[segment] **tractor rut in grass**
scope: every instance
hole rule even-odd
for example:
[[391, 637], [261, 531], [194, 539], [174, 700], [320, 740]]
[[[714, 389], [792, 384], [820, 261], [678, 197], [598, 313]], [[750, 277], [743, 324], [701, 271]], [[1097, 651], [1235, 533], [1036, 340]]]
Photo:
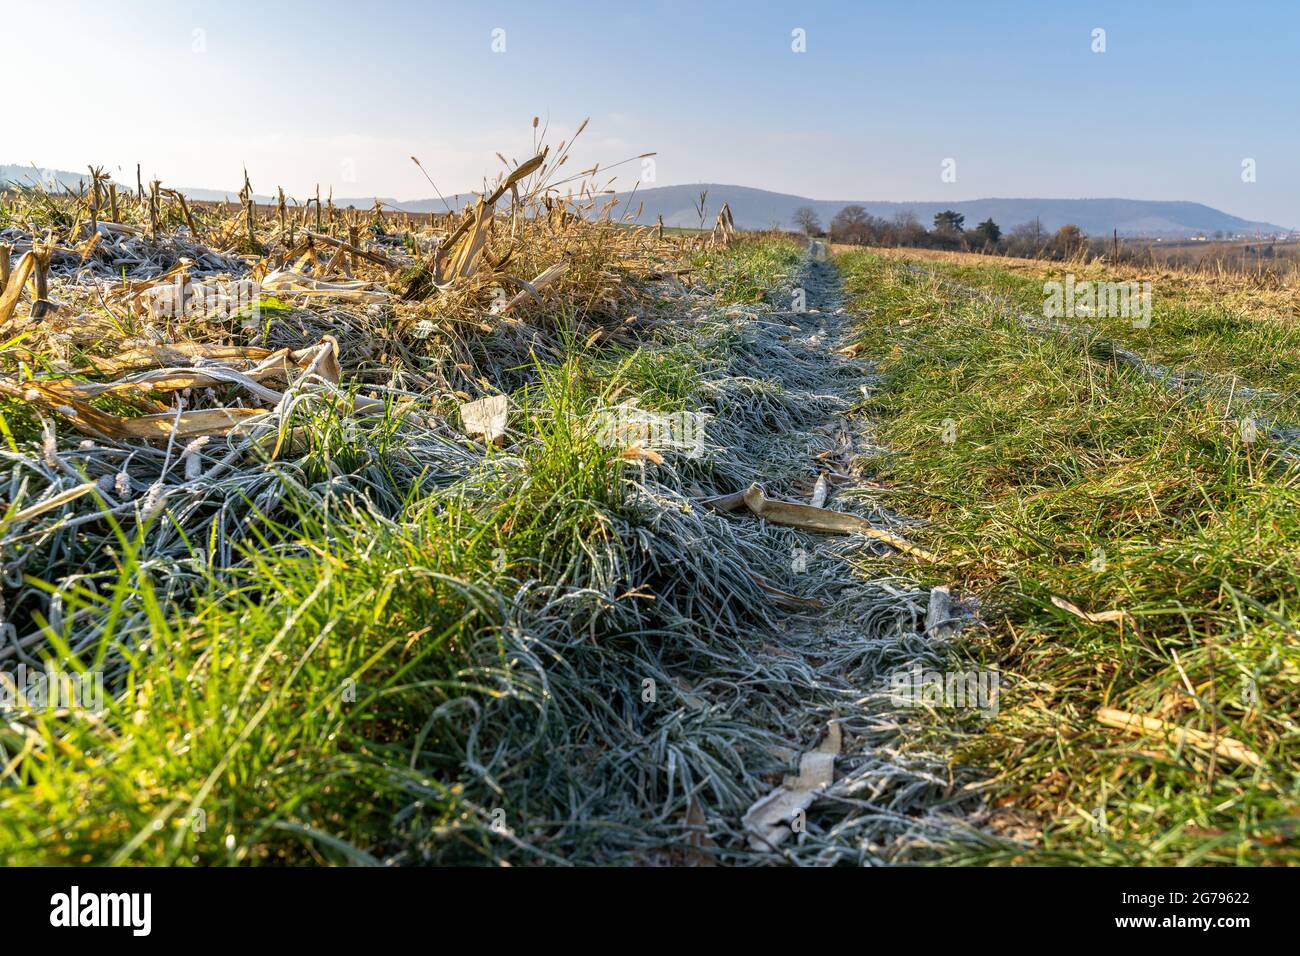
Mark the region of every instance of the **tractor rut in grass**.
[[[842, 306], [836, 267], [814, 255], [806, 259], [791, 286], [771, 294], [777, 306], [732, 306], [721, 315], [708, 309], [681, 328], [684, 337], [715, 345], [722, 364], [703, 384], [714, 400], [711, 438], [727, 447], [710, 469], [679, 469], [683, 490], [694, 497], [732, 494], [758, 482], [766, 498], [802, 503], [826, 493], [825, 508], [866, 521], [882, 534], [824, 534], [764, 521], [741, 505], [725, 514], [701, 515], [711, 548], [726, 561], [742, 563], [767, 596], [766, 625], [745, 634], [739, 621], [718, 620], [715, 637], [728, 637], [709, 672], [673, 677], [674, 685], [689, 687], [682, 720], [701, 735], [711, 726], [727, 726], [742, 755], [740, 786], [723, 795], [704, 778], [690, 798], [695, 822], [708, 833], [709, 855], [727, 862], [882, 863], [922, 859], [951, 842], [978, 840], [983, 808], [932, 733], [918, 744], [930, 712], [899, 700], [892, 683], [898, 674], [944, 671], [955, 630], [952, 619], [968, 616], [940, 590], [932, 592], [911, 582], [917, 559], [896, 551], [880, 538], [907, 538], [907, 522], [881, 505], [862, 472], [863, 455], [879, 452], [864, 421], [851, 412], [873, 383], [871, 367], [853, 358], [851, 317]], [[861, 565], [896, 553], [896, 576], [867, 576]], [[690, 778], [697, 769], [678, 763]]]

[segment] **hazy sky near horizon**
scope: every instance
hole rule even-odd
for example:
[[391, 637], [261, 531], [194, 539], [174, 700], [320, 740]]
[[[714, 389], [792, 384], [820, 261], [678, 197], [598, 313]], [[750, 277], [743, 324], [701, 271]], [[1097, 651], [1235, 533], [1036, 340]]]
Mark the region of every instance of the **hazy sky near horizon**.
[[[572, 168], [656, 151], [653, 185], [719, 181], [824, 199], [933, 200], [993, 197], [1117, 197], [1199, 201], [1247, 218], [1300, 227], [1300, 4], [1289, 2], [895, 2], [653, 2], [274, 2], [2, 0], [3, 54], [11, 82], [0, 146], [0, 162], [76, 170], [99, 163], [124, 182], [135, 182], [135, 162], [166, 184], [236, 190], [246, 165], [255, 190], [306, 196], [318, 182], [338, 196], [428, 197], [434, 192], [409, 157], [417, 155], [444, 194], [478, 188], [501, 168], [496, 151], [522, 161], [532, 142], [531, 118], [540, 115], [557, 143], [589, 115]], [[640, 162], [620, 167], [615, 186], [627, 189], [641, 177]], [[791, 50], [795, 29], [806, 31], [806, 53]], [[956, 181], [942, 181], [946, 159], [955, 159]], [[1245, 159], [1254, 160], [1255, 182], [1242, 182]], [[1105, 30], [1105, 52], [1093, 52], [1097, 28]], [[494, 52], [494, 30], [504, 30], [504, 52]]]

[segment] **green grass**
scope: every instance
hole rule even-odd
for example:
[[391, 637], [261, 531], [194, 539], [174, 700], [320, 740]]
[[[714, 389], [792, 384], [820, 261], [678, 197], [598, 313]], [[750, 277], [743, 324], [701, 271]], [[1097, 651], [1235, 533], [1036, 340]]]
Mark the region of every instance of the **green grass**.
[[[1151, 274], [1151, 321], [1147, 327], [1135, 327], [1132, 320], [1119, 317], [1079, 318], [1067, 321], [1088, 324], [1108, 340], [1169, 368], [1208, 373], [1226, 378], [1228, 389], [1234, 376], [1244, 384], [1278, 393], [1277, 397], [1263, 402], [1263, 410], [1291, 418], [1300, 417], [1300, 323], [1296, 319], [1296, 303], [1287, 291], [1256, 288], [1248, 277], [1234, 276], [1219, 278], [1164, 272]], [[1133, 280], [1138, 272], [1113, 277], [1097, 267], [1035, 261], [1015, 273], [998, 264], [973, 261], [925, 261], [926, 268], [962, 284], [998, 295], [1030, 315], [1043, 316], [1044, 282], [1063, 282], [1067, 273], [1074, 273], [1078, 282], [1114, 279]]]
[[[965, 861], [1115, 864], [1299, 862], [1296, 852], [1300, 683], [1297, 543], [1300, 539], [1300, 485], [1266, 441], [1244, 444], [1234, 419], [1212, 401], [1171, 391], [1126, 367], [1101, 359], [1093, 341], [1032, 334], [998, 305], [967, 297], [894, 261], [855, 251], [839, 258], [854, 305], [864, 310], [861, 342], [882, 373], [880, 387], [865, 405], [890, 451], [876, 462], [886, 501], [901, 512], [928, 520], [913, 536], [941, 558], [932, 583], [952, 583], [979, 595], [988, 632], [969, 638], [964, 653], [1004, 671], [1002, 711], [983, 733], [965, 738], [959, 758], [986, 768], [1000, 829], [1029, 836], [1033, 847], [960, 856]], [[1100, 727], [1094, 713], [1104, 705], [1239, 740], [1263, 759], [1256, 770], [1199, 751]], [[1053, 606], [1050, 596], [1059, 595], [1088, 611], [1125, 610], [1124, 623], [1091, 624]]]
[[[355, 497], [324, 506], [310, 494], [289, 497], [276, 517], [257, 515], [255, 531], [230, 568], [210, 568], [189, 594], [162, 594], [138, 534], [118, 540], [120, 572], [104, 587], [77, 586], [64, 592], [67, 621], [80, 610], [105, 627], [98, 643], [75, 658], [81, 667], [110, 670], [108, 710], [100, 717], [38, 714], [0, 726], [0, 857], [7, 863], [361, 862], [416, 846], [431, 859], [461, 859], [501, 852], [485, 807], [506, 802], [481, 784], [467, 787], [459, 770], [469, 746], [467, 714], [490, 707], [533, 712], [536, 736], [546, 727], [535, 719], [547, 696], [517, 643], [502, 634], [511, 625], [510, 596], [529, 578], [554, 587], [599, 585], [618, 546], [607, 517], [619, 505], [617, 457], [580, 425], [605, 388], [575, 361], [540, 369], [535, 384], [516, 396], [516, 426], [525, 430], [522, 459], [507, 475], [485, 462], [483, 475], [455, 485], [412, 487], [398, 513], [386, 515]], [[306, 486], [337, 469], [360, 473], [365, 462], [402, 454], [386, 421], [350, 439], [324, 422], [313, 422], [313, 449], [300, 464]], [[68, 657], [67, 633], [49, 631], [54, 650]], [[199, 567], [213, 560], [198, 540], [191, 545]]]
[[690, 263], [695, 270], [694, 279], [715, 290], [719, 299], [730, 302], [763, 302], [770, 291], [791, 274], [800, 258], [802, 247], [796, 240], [782, 235], [743, 239], [724, 249], [697, 253]]

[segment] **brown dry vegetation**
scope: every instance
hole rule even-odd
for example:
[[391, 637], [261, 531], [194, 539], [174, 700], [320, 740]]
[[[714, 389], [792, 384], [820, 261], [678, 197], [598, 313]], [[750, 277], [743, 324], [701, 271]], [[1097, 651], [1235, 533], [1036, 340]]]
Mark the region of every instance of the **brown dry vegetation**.
[[[1112, 265], [1100, 259], [1081, 258], [1066, 262], [926, 249], [869, 247], [870, 254], [897, 261], [917, 261], [941, 263], [950, 267], [995, 270], [1015, 276], [1042, 281], [1072, 272], [1081, 280], [1118, 281], [1151, 281], [1161, 297], [1198, 306], [1223, 305], [1254, 315], [1277, 317], [1294, 317], [1300, 314], [1300, 273], [1248, 272], [1227, 270], [1168, 267], [1124, 264]], [[841, 253], [864, 248], [837, 244], [834, 251]]]

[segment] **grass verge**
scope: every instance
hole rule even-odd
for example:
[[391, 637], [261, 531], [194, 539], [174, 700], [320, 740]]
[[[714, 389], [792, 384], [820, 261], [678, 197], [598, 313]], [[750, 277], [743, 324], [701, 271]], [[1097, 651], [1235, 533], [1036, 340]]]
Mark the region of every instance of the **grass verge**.
[[[1297, 474], [1268, 442], [1244, 443], [1233, 418], [1212, 400], [1169, 389], [1127, 367], [1097, 357], [1093, 341], [1033, 334], [1000, 302], [967, 296], [899, 258], [854, 251], [838, 257], [854, 306], [862, 311], [862, 347], [880, 366], [880, 386], [866, 404], [891, 452], [879, 458], [879, 479], [891, 506], [929, 521], [917, 537], [941, 558], [932, 583], [954, 583], [981, 596], [987, 631], [967, 643], [966, 654], [1003, 670], [1002, 710], [983, 732], [967, 737], [960, 757], [988, 769], [990, 798], [1005, 811], [1001, 827], [1023, 845], [962, 853], [953, 859], [981, 862], [1159, 864], [1296, 862], [1298, 728], [1293, 718], [1300, 699], [1300, 619], [1294, 601], [1300, 578]], [[1107, 727], [1097, 717], [1103, 707], [1156, 719], [1175, 736], [1182, 729], [1208, 734], [1208, 747], [1158, 733], [1133, 734]], [[1055, 595], [1088, 612], [1123, 611], [1116, 619], [1095, 624], [1052, 603]], [[1258, 760], [1243, 763], [1213, 749], [1230, 737]]]
[[1300, 290], [1271, 274], [1201, 273], [1124, 267], [1114, 270], [1099, 262], [1053, 262], [950, 253], [909, 256], [901, 250], [881, 250], [886, 257], [922, 264], [926, 270], [966, 287], [995, 296], [1030, 315], [1043, 315], [1046, 282], [1064, 283], [1069, 275], [1079, 284], [1094, 282], [1150, 282], [1151, 310], [1148, 323], [1120, 317], [1078, 315], [1072, 322], [1086, 323], [1106, 339], [1169, 368], [1224, 378], [1228, 392], [1238, 383], [1267, 392], [1259, 400], [1260, 411], [1294, 422], [1300, 415]]

